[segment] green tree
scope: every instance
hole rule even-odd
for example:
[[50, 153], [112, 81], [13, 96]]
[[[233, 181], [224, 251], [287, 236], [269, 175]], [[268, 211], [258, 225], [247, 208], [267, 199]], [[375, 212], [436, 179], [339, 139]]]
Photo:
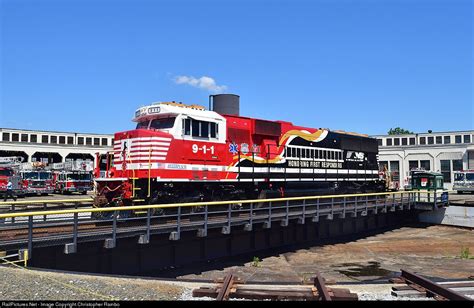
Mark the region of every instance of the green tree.
[[399, 127], [395, 127], [397, 128], [392, 128], [388, 131], [388, 135], [397, 135], [408, 134], [412, 134], [414, 133], [408, 130], [403, 129]]

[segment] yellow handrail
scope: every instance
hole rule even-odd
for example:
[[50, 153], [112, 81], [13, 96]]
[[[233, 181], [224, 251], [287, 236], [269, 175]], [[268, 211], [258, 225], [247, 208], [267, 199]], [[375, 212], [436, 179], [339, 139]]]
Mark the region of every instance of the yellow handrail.
[[151, 186], [151, 160], [152, 148], [150, 145], [149, 154], [149, 162], [148, 171], [148, 192], [147, 197], [149, 198], [151, 194], [150, 192]]
[[158, 209], [182, 207], [217, 206], [215, 205], [243, 204], [267, 202], [277, 202], [288, 201], [309, 200], [326, 199], [335, 198], [354, 197], [371, 196], [380, 196], [389, 195], [406, 194], [423, 193], [434, 194], [436, 191], [400, 191], [398, 192], [389, 192], [375, 193], [357, 194], [335, 195], [312, 196], [300, 197], [293, 197], [269, 199], [238, 200], [222, 201], [199, 202], [189, 203], [158, 204], [152, 205], [147, 205], [125, 206], [115, 207], [95, 208], [79, 209], [57, 210], [14, 213], [0, 214], [0, 218], [25, 217], [41, 215], [56, 215], [78, 213], [108, 212], [117, 211], [143, 210], [148, 209]]

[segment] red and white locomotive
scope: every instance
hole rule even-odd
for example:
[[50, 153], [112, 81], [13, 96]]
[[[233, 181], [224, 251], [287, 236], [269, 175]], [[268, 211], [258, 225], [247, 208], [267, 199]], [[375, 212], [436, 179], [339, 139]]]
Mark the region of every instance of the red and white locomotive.
[[285, 121], [271, 121], [239, 116], [235, 106], [229, 109], [228, 104], [238, 104], [238, 96], [228, 94], [214, 95], [214, 107], [212, 111], [196, 105], [188, 105], [172, 102], [157, 103], [137, 109], [133, 121], [137, 123], [136, 129], [115, 133], [113, 154], [108, 159], [106, 177], [96, 178], [97, 189], [96, 206], [141, 203], [165, 203], [281, 197], [316, 194], [383, 191], [385, 187], [378, 174], [378, 145], [376, 139], [359, 134], [297, 126]]

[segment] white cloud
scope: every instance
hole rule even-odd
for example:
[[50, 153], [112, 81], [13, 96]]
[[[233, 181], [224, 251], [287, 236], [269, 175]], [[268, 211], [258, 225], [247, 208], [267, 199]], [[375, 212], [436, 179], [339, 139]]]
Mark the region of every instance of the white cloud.
[[217, 85], [214, 79], [210, 77], [206, 76], [203, 76], [199, 78], [196, 78], [192, 76], [175, 76], [174, 80], [176, 84], [187, 84], [192, 86], [195, 87], [207, 90], [211, 92], [217, 93], [218, 92], [224, 92], [227, 88], [227, 86], [223, 85]]

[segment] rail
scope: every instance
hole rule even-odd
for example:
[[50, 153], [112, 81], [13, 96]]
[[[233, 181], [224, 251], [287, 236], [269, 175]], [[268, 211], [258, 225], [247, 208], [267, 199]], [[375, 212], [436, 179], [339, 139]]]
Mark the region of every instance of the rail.
[[117, 238], [138, 236], [140, 244], [148, 244], [153, 234], [169, 234], [169, 240], [179, 240], [181, 232], [195, 230], [198, 237], [206, 237], [209, 229], [221, 228], [221, 234], [230, 234], [232, 228], [242, 225], [245, 231], [252, 231], [254, 224], [261, 224], [268, 230], [275, 222], [285, 228], [291, 220], [303, 225], [308, 219], [315, 223], [323, 219], [332, 220], [338, 218], [365, 216], [370, 212], [375, 214], [415, 208], [420, 195], [431, 195], [430, 199], [441, 202], [441, 196], [435, 192], [417, 192], [396, 192], [318, 196], [265, 199], [218, 201], [206, 202], [144, 205], [101, 208], [86, 208], [8, 213], [0, 214], [0, 250], [27, 249], [31, 258], [33, 246], [41, 247], [65, 244], [65, 253], [72, 253], [76, 252], [78, 242], [104, 240], [104, 248], [114, 248]]
[[415, 289], [425, 290], [427, 295], [434, 297], [439, 300], [467, 301], [472, 301], [472, 299], [460, 293], [442, 285], [425, 278], [419, 275], [402, 269], [401, 272], [401, 278], [407, 281], [408, 284], [412, 285], [416, 285]]

